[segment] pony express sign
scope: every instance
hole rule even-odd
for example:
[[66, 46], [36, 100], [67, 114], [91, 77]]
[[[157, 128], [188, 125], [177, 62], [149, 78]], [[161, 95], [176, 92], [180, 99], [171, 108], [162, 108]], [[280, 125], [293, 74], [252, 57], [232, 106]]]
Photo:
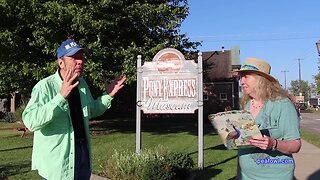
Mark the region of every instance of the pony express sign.
[[140, 79], [141, 87], [140, 89], [141, 97], [140, 101], [141, 109], [145, 113], [193, 113], [198, 107], [198, 73], [197, 64], [192, 60], [185, 60], [184, 55], [176, 49], [171, 48], [167, 48], [158, 52], [154, 57], [152, 62], [145, 62], [142, 68], [141, 81]]

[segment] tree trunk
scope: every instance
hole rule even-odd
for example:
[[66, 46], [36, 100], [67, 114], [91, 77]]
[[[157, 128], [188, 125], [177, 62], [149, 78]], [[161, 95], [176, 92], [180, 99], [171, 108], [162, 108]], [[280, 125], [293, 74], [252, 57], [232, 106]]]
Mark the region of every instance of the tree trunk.
[[15, 111], [15, 97], [16, 93], [14, 92], [12, 92], [11, 95], [10, 111], [10, 112], [14, 113]]

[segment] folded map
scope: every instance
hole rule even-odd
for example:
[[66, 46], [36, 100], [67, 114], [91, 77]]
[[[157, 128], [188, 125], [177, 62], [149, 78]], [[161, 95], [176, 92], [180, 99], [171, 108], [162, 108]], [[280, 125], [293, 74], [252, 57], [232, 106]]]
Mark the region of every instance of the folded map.
[[[250, 145], [249, 140], [251, 136], [256, 137], [262, 137], [261, 133], [258, 127], [255, 123], [254, 119], [251, 115], [250, 112], [243, 110], [232, 110], [234, 111], [230, 111], [222, 112], [214, 114], [210, 114], [208, 117], [211, 123], [217, 131], [220, 136], [222, 140], [224, 145], [229, 149], [238, 149], [238, 146], [248, 146]], [[239, 137], [235, 139], [231, 139], [227, 138], [229, 136], [227, 135], [232, 136], [239, 136]]]

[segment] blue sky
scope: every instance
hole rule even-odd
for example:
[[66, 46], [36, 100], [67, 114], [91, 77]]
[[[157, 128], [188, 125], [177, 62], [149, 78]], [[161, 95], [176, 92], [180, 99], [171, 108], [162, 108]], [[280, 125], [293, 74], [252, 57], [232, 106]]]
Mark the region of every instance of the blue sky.
[[[196, 41], [202, 41], [202, 46], [198, 48], [201, 51], [221, 50], [222, 45], [227, 50], [234, 46], [240, 46], [240, 59], [242, 64], [247, 57], [255, 57], [263, 59], [269, 62], [272, 66], [271, 73], [274, 77], [278, 79], [283, 86], [285, 86], [285, 75], [286, 77], [286, 87], [290, 87], [291, 80], [299, 80], [299, 68], [297, 59], [301, 59], [301, 79], [313, 83], [314, 81], [313, 76], [319, 73], [318, 68], [319, 57], [317, 52], [315, 43], [320, 39], [320, 0], [240, 0], [189, 0], [189, 15], [186, 20], [182, 23], [181, 33], [186, 33], [191, 40]], [[289, 71], [285, 73], [281, 71]]]

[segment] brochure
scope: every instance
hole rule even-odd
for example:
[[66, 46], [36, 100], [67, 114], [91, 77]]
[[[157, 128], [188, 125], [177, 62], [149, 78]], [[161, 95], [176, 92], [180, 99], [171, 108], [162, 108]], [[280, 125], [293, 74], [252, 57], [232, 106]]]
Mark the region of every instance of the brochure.
[[[230, 111], [222, 112], [214, 114], [210, 114], [208, 117], [211, 123], [217, 131], [220, 136], [225, 147], [229, 149], [238, 149], [238, 146], [250, 146], [249, 140], [251, 136], [256, 137], [262, 137], [262, 135], [258, 127], [255, 123], [254, 119], [251, 115], [250, 112], [243, 110], [234, 110]], [[233, 139], [235, 138], [230, 138], [228, 137], [233, 137], [235, 136], [239, 138]]]

